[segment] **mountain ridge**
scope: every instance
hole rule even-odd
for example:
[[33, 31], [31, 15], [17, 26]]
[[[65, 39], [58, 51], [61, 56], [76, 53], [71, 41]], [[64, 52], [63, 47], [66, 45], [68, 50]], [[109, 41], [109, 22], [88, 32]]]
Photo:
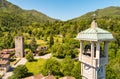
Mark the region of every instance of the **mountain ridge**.
[[[48, 16], [47, 15], [36, 10], [25, 10], [14, 4], [13, 4], [7, 0], [0, 0], [0, 13], [11, 13], [22, 16], [26, 19], [30, 18], [29, 19], [29, 20], [39, 22], [45, 22], [49, 21], [52, 22], [57, 20], [59, 19], [55, 19]], [[120, 17], [120, 7], [118, 6], [109, 6], [111, 7], [107, 7], [102, 9], [98, 9], [94, 11], [92, 11], [82, 15], [82, 16], [67, 20], [68, 21], [78, 21], [84, 19], [91, 19], [93, 14], [96, 13], [98, 18], [100, 17], [107, 16], [116, 16]], [[60, 19], [59, 21], [61, 21]]]
[[111, 7], [107, 7], [102, 9], [98, 9], [94, 11], [89, 12], [83, 15], [76, 18], [70, 19], [70, 21], [75, 21], [85, 19], [91, 19], [93, 14], [96, 14], [97, 16], [97, 18], [108, 17], [120, 17], [120, 7], [118, 6], [109, 6]]
[[50, 21], [51, 22], [56, 20], [42, 13], [35, 10], [25, 10], [16, 5], [15, 5], [10, 2], [6, 0], [0, 0], [0, 13], [12, 13], [18, 15], [24, 16], [25, 19], [29, 19], [28, 18], [33, 20], [31, 21], [43, 22]]

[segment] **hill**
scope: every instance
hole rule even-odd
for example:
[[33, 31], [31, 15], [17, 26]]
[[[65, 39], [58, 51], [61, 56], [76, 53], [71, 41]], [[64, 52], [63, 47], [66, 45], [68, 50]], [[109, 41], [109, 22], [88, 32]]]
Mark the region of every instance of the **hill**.
[[[0, 14], [4, 14], [5, 13], [17, 15], [21, 16], [25, 19], [29, 21], [34, 21], [41, 22], [45, 22], [50, 21], [51, 22], [56, 20], [52, 18], [51, 18], [44, 14], [35, 10], [24, 10], [17, 6], [5, 0], [0, 0]], [[28, 18], [29, 18], [29, 19], [28, 20]]]
[[90, 19], [90, 16], [92, 19], [92, 16], [94, 13], [98, 15], [97, 16], [98, 18], [109, 17], [120, 17], [120, 7], [115, 6], [111, 6], [103, 9], [97, 9], [96, 11], [90, 12], [87, 13], [77, 18], [72, 19], [71, 21], [78, 21], [82, 19]]

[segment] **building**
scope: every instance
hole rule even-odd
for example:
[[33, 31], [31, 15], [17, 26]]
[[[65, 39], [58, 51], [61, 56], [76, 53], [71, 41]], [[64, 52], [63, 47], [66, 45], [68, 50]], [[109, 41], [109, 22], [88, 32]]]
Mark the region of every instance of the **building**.
[[[37, 74], [39, 75], [36, 75], [24, 78], [22, 79], [59, 79], [54, 76], [49, 74], [48, 76], [44, 76], [41, 74]], [[70, 76], [67, 76], [59, 78], [60, 79], [76, 79], [74, 77]]]
[[42, 74], [39, 74], [37, 75], [24, 78], [22, 79], [40, 79], [44, 77]]
[[5, 50], [2, 51], [0, 51], [0, 75], [2, 75], [9, 70], [10, 66], [10, 53], [6, 51], [5, 53]]
[[59, 78], [60, 79], [75, 79], [75, 78], [70, 76], [67, 76]]
[[46, 76], [40, 79], [56, 79], [55, 76], [51, 75], [47, 75], [49, 76]]
[[108, 62], [108, 45], [109, 41], [114, 40], [114, 39], [111, 33], [98, 27], [97, 24], [95, 16], [94, 19], [92, 23], [91, 22], [91, 27], [86, 30], [79, 33], [76, 38], [78, 40], [80, 40], [80, 49], [79, 60], [81, 63], [81, 71], [82, 79], [106, 79], [106, 68], [105, 66]]
[[10, 54], [0, 54], [1, 55], [0, 58], [0, 69], [6, 72], [7, 71], [9, 70], [10, 64], [10, 59], [9, 61], [10, 57]]
[[16, 37], [15, 38], [15, 55], [16, 57], [20, 57], [20, 58], [24, 57], [24, 40], [23, 36], [18, 36]]
[[38, 75], [27, 77], [22, 79], [56, 79], [55, 76], [52, 75], [44, 76], [42, 74], [38, 74]]
[[47, 46], [38, 46], [35, 53], [37, 55], [42, 55], [46, 50], [47, 52], [48, 48]]

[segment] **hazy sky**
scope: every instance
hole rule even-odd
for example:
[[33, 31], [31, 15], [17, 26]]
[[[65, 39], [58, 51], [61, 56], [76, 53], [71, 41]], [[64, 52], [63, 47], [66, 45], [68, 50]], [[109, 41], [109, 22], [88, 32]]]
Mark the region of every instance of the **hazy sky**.
[[6, 0], [14, 4], [19, 6], [20, 7], [24, 9], [31, 10], [29, 9], [34, 9], [47, 15], [53, 18], [57, 19], [66, 20], [74, 18], [82, 15], [88, 12], [93, 11], [97, 9], [100, 9], [111, 6], [120, 6], [120, 0]]

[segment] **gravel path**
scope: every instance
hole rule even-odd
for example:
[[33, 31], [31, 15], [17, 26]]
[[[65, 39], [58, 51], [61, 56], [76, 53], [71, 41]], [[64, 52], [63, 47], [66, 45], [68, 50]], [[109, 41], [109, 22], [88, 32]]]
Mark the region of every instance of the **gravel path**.
[[47, 59], [51, 57], [51, 53], [49, 54], [47, 54], [43, 56], [36, 56], [33, 58], [38, 59], [40, 58]]

